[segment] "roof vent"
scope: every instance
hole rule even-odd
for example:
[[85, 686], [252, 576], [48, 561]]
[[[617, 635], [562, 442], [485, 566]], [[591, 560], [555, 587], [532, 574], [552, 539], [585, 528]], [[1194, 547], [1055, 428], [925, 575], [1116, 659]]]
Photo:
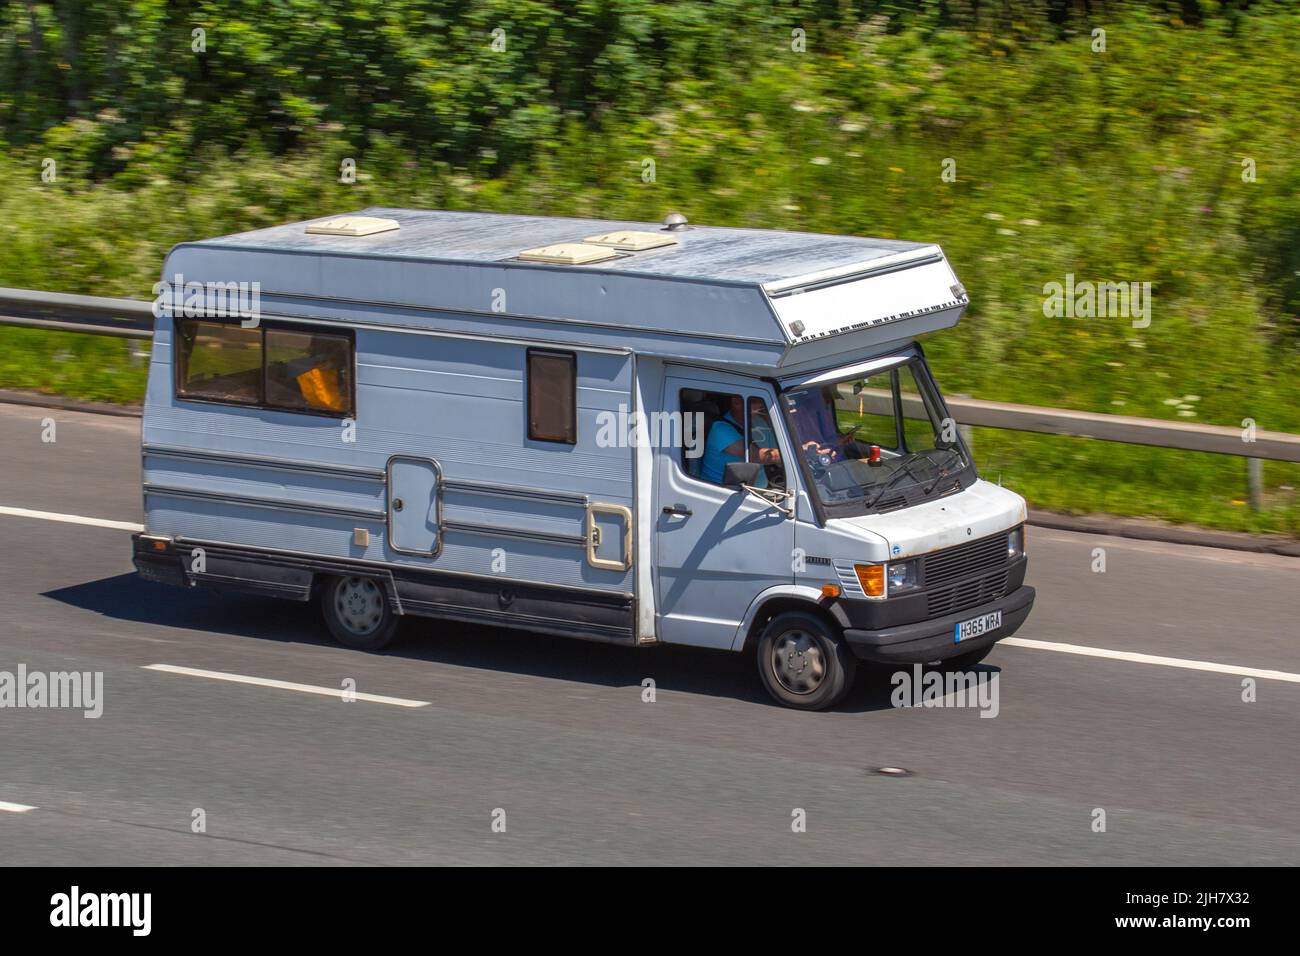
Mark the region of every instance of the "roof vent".
[[667, 236], [660, 233], [641, 231], [622, 230], [585, 238], [584, 243], [611, 247], [617, 250], [627, 252], [635, 252], [677, 244], [679, 240], [674, 236]]
[[664, 219], [664, 231], [668, 231], [672, 232], [685, 230], [688, 226], [688, 221], [685, 215], [678, 212], [671, 212]]
[[618, 253], [615, 249], [588, 243], [561, 243], [525, 250], [519, 253], [517, 259], [524, 261], [571, 265], [581, 265], [601, 262], [618, 257]]
[[307, 234], [361, 237], [399, 229], [399, 223], [393, 219], [359, 216], [348, 216], [322, 221], [308, 225], [305, 230]]

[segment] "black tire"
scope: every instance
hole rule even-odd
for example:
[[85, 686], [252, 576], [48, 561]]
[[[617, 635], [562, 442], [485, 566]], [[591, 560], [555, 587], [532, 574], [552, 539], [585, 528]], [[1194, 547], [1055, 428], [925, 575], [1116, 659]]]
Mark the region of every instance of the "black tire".
[[396, 634], [400, 619], [391, 609], [382, 583], [374, 578], [356, 576], [328, 577], [320, 585], [318, 595], [321, 609], [329, 631], [340, 644], [353, 649], [368, 651], [379, 650], [388, 644]]
[[982, 648], [964, 654], [953, 656], [942, 661], [942, 668], [948, 670], [964, 670], [980, 664], [994, 649], [995, 644], [990, 644]]
[[756, 645], [757, 666], [764, 686], [771, 696], [784, 706], [804, 710], [822, 710], [837, 704], [851, 689], [856, 672], [856, 660], [838, 632], [817, 614], [803, 611], [786, 611], [775, 616], [765, 627]]

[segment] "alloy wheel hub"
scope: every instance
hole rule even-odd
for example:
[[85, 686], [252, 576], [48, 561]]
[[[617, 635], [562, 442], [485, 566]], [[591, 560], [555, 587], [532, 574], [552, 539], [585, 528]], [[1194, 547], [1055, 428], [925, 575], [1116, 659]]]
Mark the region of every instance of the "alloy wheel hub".
[[795, 694], [810, 694], [819, 687], [826, 675], [826, 661], [821, 648], [811, 634], [803, 631], [792, 631], [784, 634], [776, 641], [773, 650], [773, 673], [782, 687]]
[[350, 578], [340, 582], [336, 593], [335, 606], [341, 621], [347, 629], [358, 635], [365, 635], [375, 630], [383, 619], [383, 597], [378, 587], [371, 581], [360, 578]]

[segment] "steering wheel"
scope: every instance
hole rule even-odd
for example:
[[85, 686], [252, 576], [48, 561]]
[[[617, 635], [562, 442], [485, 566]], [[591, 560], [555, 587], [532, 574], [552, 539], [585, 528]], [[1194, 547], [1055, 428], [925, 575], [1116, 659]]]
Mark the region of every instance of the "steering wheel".
[[832, 455], [820, 453], [817, 445], [812, 444], [802, 448], [804, 456], [815, 478], [819, 478], [824, 475], [833, 461]]

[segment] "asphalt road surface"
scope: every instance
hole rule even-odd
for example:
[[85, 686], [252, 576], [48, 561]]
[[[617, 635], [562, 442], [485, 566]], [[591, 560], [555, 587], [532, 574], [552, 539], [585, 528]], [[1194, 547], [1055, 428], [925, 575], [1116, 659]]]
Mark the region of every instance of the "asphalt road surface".
[[[1003, 643], [981, 668], [998, 677], [998, 713], [991, 720], [972, 708], [894, 708], [888, 671], [864, 671], [847, 703], [832, 713], [803, 714], [769, 704], [748, 658], [681, 648], [630, 649], [420, 620], [408, 621], [403, 640], [381, 656], [349, 652], [329, 642], [314, 606], [169, 588], [135, 578], [126, 524], [141, 521], [138, 420], [0, 405], [0, 671], [102, 671], [103, 715], [89, 720], [78, 710], [0, 708], [0, 863], [7, 864], [1192, 864], [1300, 864], [1300, 561], [1291, 558], [1029, 529], [1030, 582], [1039, 601], [1013, 647]], [[352, 700], [265, 683], [278, 681], [337, 691], [350, 678], [359, 692], [397, 700]], [[251, 684], [152, 668], [153, 664], [252, 678]], [[47, 514], [106, 519], [110, 526], [52, 520]], [[643, 678], [656, 682], [656, 701], [642, 702]], [[1106, 572], [1093, 572], [1094, 548], [1105, 548]], [[56, 442], [41, 441], [46, 418], [57, 422]], [[1253, 677], [1256, 700], [1243, 701], [1243, 682]], [[905, 768], [907, 776], [881, 776], [881, 767]]]

